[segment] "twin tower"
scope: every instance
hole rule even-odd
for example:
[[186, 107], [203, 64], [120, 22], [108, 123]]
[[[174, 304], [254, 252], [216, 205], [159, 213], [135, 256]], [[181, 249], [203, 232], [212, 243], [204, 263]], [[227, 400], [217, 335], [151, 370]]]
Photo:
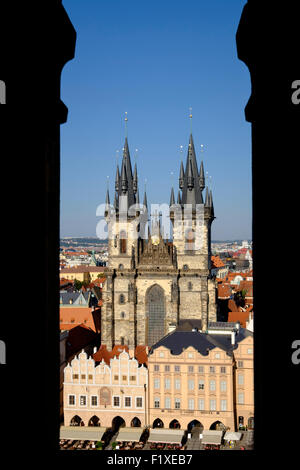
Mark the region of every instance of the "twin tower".
[[[132, 169], [127, 137], [124, 144], [121, 171], [117, 165], [114, 202], [111, 206], [109, 193], [107, 190], [105, 215], [108, 226], [108, 265], [103, 292], [103, 304], [101, 318], [101, 342], [109, 349], [118, 344], [126, 344], [131, 349], [139, 345], [152, 346], [168, 333], [177, 327], [182, 320], [191, 320], [201, 331], [206, 331], [209, 321], [216, 321], [216, 286], [211, 274], [211, 225], [215, 217], [211, 190], [206, 187], [205, 201], [202, 194], [205, 184], [203, 161], [198, 169], [192, 133], [190, 136], [185, 168], [181, 161], [179, 180], [179, 190], [176, 204], [172, 186], [168, 215], [173, 227], [173, 240], [166, 240], [162, 232], [160, 214], [150, 214], [145, 190], [143, 205], [139, 199], [137, 165]], [[150, 215], [152, 219], [151, 225], [149, 221]]]

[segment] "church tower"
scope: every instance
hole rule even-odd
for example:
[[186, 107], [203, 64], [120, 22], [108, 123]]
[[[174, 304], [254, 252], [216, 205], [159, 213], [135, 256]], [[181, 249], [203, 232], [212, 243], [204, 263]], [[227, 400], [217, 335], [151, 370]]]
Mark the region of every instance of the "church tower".
[[[138, 345], [146, 345], [150, 347], [178, 325], [181, 320], [196, 320], [197, 326], [205, 332], [209, 321], [216, 321], [216, 287], [211, 275], [211, 224], [214, 219], [214, 211], [211, 191], [206, 188], [205, 202], [202, 195], [205, 185], [203, 161], [198, 169], [193, 139], [191, 133], [185, 169], [181, 161], [177, 205], [175, 201], [174, 187], [171, 191], [170, 206], [170, 219], [173, 225], [173, 241], [164, 239], [162, 233], [159, 213], [148, 214], [148, 204], [146, 191], [141, 205], [139, 199], [137, 165], [132, 169], [127, 134], [125, 139], [121, 169], [117, 166], [116, 173], [114, 203], [110, 205], [110, 196], [107, 190], [105, 215], [109, 233], [108, 246], [109, 260], [103, 292], [103, 304], [101, 316], [101, 342], [110, 349], [117, 344], [124, 344], [132, 348]], [[148, 219], [151, 214], [151, 225]]]
[[170, 207], [170, 216], [173, 226], [173, 243], [176, 248], [178, 269], [180, 273], [179, 280], [180, 302], [180, 319], [202, 319], [202, 330], [207, 330], [208, 321], [216, 321], [216, 290], [215, 283], [211, 276], [211, 225], [215, 217], [211, 190], [206, 187], [205, 202], [201, 193], [205, 187], [205, 181], [203, 160], [198, 171], [198, 167], [192, 133], [190, 133], [185, 169], [181, 160], [179, 179], [179, 189], [177, 203], [175, 205], [174, 189], [171, 190]]
[[117, 164], [115, 186], [114, 205], [110, 205], [109, 193], [107, 191], [105, 216], [108, 227], [108, 248], [109, 258], [106, 282], [104, 286], [101, 325], [101, 343], [107, 345], [108, 349], [112, 348], [115, 344], [125, 344], [132, 348], [137, 344], [136, 331], [136, 297], [135, 272], [139, 238], [138, 232], [139, 228], [138, 218], [140, 211], [137, 168], [136, 163], [133, 172], [132, 168], [127, 136], [126, 134], [124, 145], [121, 172]]

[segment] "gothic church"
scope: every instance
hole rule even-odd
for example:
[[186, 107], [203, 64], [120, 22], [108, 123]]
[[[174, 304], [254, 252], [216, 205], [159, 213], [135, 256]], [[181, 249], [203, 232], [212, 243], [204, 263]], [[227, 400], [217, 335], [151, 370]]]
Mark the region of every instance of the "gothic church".
[[[216, 286], [211, 274], [211, 225], [215, 217], [211, 190], [206, 187], [205, 202], [202, 195], [205, 185], [203, 161], [198, 169], [192, 133], [191, 132], [185, 168], [181, 162], [177, 203], [175, 205], [174, 188], [171, 189], [170, 207], [169, 216], [173, 226], [173, 234], [172, 241], [163, 238], [159, 215], [148, 214], [148, 203], [145, 189], [143, 205], [139, 200], [137, 165], [132, 169], [127, 137], [124, 145], [121, 172], [117, 164], [114, 203], [110, 205], [109, 193], [107, 189], [105, 216], [109, 232], [108, 247], [109, 259], [106, 273], [107, 279], [103, 289], [103, 302], [101, 324], [101, 341], [109, 350], [116, 344], [127, 344], [131, 349], [138, 345], [146, 345], [150, 347], [178, 325], [180, 321], [187, 319], [197, 320], [201, 330], [206, 331], [209, 321], [216, 321]], [[195, 243], [196, 215], [196, 207], [202, 208], [203, 220], [201, 227], [201, 236], [202, 242], [199, 246]], [[190, 207], [190, 219], [189, 226], [175, 223], [175, 214], [183, 213], [185, 207]], [[151, 215], [153, 224], [148, 221]]]

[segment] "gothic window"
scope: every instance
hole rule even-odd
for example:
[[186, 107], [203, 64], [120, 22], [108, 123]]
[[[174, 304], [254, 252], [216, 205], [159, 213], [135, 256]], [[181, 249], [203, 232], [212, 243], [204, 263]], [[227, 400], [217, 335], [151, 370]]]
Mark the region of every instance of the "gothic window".
[[125, 343], [125, 338], [123, 337], [121, 337], [121, 345], [124, 345]]
[[120, 294], [119, 298], [119, 302], [120, 304], [124, 304], [125, 302], [125, 296], [122, 294]]
[[157, 285], [153, 285], [148, 291], [146, 297], [146, 301], [148, 317], [148, 335], [147, 342], [148, 346], [151, 346], [161, 339], [165, 333], [165, 298], [163, 289]]
[[123, 270], [124, 267], [123, 264], [119, 264], [119, 270]]
[[188, 265], [186, 264], [184, 265], [183, 266], [183, 270], [187, 271], [188, 269]]
[[193, 288], [193, 286], [191, 282], [189, 282], [188, 285], [188, 289], [190, 292]]
[[125, 312], [121, 312], [121, 318], [125, 318]]
[[127, 250], [127, 235], [125, 231], [121, 231], [120, 234], [120, 253], [122, 254], [126, 254]]

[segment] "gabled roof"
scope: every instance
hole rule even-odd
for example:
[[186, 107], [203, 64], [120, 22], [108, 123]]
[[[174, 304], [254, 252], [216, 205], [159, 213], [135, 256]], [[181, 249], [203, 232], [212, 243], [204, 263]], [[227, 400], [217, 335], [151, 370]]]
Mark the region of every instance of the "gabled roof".
[[89, 345], [93, 345], [95, 341], [97, 341], [99, 337], [94, 331], [83, 324], [80, 324], [70, 329], [69, 332], [66, 346], [67, 356], [68, 357], [76, 353], [82, 349]]
[[225, 334], [209, 334], [196, 331], [180, 331], [176, 330], [168, 334], [150, 348], [150, 355], [156, 349], [162, 346], [168, 348], [173, 355], [180, 355], [187, 347], [192, 347], [198, 351], [201, 355], [206, 356], [210, 350], [217, 348], [224, 350], [229, 355], [231, 355], [233, 350], [237, 348], [240, 341], [241, 341], [252, 333], [243, 328], [239, 328], [238, 333], [235, 337], [235, 345], [231, 345], [231, 333]]
[[76, 292], [60, 292], [60, 305], [70, 305], [79, 306], [77, 305], [87, 306], [90, 304], [89, 303], [91, 292], [86, 292], [78, 291], [80, 292], [74, 291]]

